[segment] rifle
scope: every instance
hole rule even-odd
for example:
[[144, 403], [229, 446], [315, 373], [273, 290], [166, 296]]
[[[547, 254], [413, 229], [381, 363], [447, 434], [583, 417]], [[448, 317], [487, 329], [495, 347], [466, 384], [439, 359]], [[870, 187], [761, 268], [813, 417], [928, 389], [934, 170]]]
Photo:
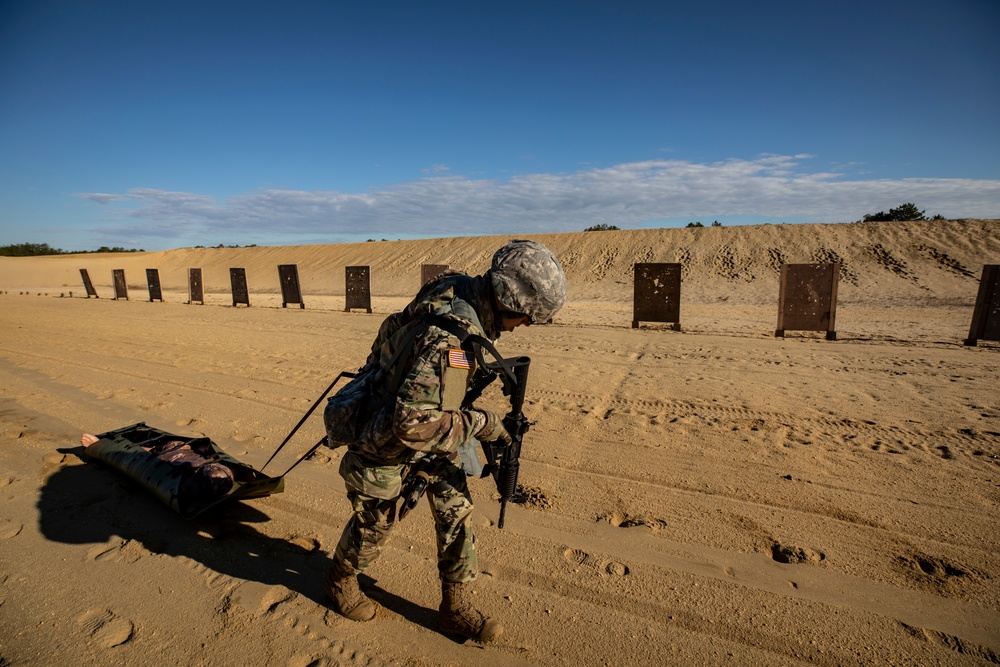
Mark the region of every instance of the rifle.
[[[511, 445], [507, 446], [503, 440], [481, 443], [487, 462], [481, 477], [493, 476], [500, 496], [500, 512], [497, 526], [503, 529], [507, 504], [516, 492], [519, 470], [519, 458], [524, 434], [532, 424], [523, 413], [527, 375], [530, 363], [530, 357], [523, 356], [512, 359], [488, 363], [482, 373], [476, 376], [463, 404], [463, 408], [471, 408], [473, 402], [479, 398], [483, 390], [499, 375], [502, 381], [504, 395], [509, 397], [511, 409], [501, 421], [511, 437]], [[406, 475], [400, 497], [399, 517], [400, 521], [415, 507], [426, 490], [430, 475], [437, 462], [436, 457], [425, 457], [414, 463]]]
[[[523, 356], [512, 359], [504, 359], [489, 340], [475, 334], [471, 335], [454, 321], [436, 314], [422, 316], [423, 321], [447, 331], [461, 340], [463, 349], [474, 350], [479, 367], [462, 404], [462, 409], [471, 409], [487, 386], [497, 377], [501, 377], [503, 394], [509, 397], [511, 408], [502, 421], [513, 442], [507, 447], [502, 440], [481, 443], [487, 462], [481, 477], [492, 475], [500, 495], [501, 506], [498, 527], [503, 528], [507, 502], [515, 495], [519, 470], [519, 459], [523, 436], [532, 424], [524, 415], [522, 410], [525, 397], [526, 383], [530, 357]], [[404, 479], [401, 495], [403, 502], [399, 515], [400, 520], [415, 506], [426, 489], [430, 470], [434, 466], [433, 456], [417, 461], [410, 469]], [[497, 361], [485, 362], [482, 349], [487, 350]]]
[[502, 440], [481, 443], [488, 463], [483, 472], [483, 476], [489, 474], [493, 477], [500, 495], [500, 512], [497, 526], [502, 529], [504, 525], [507, 503], [515, 495], [519, 471], [519, 460], [523, 437], [532, 424], [525, 416], [522, 410], [525, 397], [527, 375], [531, 359], [525, 355], [513, 359], [495, 362], [488, 365], [495, 376], [494, 366], [507, 365], [506, 371], [499, 374], [502, 381], [504, 395], [509, 397], [511, 409], [504, 417], [502, 422], [512, 441], [508, 447]]

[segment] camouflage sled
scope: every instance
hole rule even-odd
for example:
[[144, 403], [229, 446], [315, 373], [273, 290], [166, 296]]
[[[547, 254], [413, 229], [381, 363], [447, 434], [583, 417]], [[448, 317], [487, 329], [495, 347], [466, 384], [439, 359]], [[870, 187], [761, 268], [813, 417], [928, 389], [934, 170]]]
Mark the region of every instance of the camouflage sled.
[[[231, 500], [263, 497], [284, 491], [284, 476], [270, 477], [228, 455], [208, 438], [189, 438], [175, 435], [140, 423], [97, 435], [100, 440], [85, 448], [85, 455], [108, 464], [142, 485], [184, 518], [189, 519], [220, 503]], [[209, 460], [224, 465], [233, 473], [233, 487], [221, 497], [199, 498], [181, 492], [182, 484], [191, 474], [191, 468], [174, 465], [163, 460], [147, 448], [178, 441], [210, 453]]]

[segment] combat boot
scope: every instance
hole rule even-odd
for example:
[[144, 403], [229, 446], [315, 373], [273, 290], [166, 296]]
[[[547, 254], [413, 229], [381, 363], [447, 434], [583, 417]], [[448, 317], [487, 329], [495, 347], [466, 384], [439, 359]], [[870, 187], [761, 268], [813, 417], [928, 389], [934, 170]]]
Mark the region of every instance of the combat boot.
[[335, 610], [344, 617], [356, 621], [371, 621], [376, 615], [376, 604], [366, 596], [360, 589], [356, 575], [340, 563], [336, 562], [329, 570], [325, 580], [325, 590], [333, 601]]
[[440, 626], [443, 633], [474, 639], [481, 642], [490, 642], [499, 638], [503, 631], [503, 626], [495, 619], [487, 617], [474, 607], [469, 597], [469, 584], [442, 582], [442, 601], [439, 609], [440, 615]]

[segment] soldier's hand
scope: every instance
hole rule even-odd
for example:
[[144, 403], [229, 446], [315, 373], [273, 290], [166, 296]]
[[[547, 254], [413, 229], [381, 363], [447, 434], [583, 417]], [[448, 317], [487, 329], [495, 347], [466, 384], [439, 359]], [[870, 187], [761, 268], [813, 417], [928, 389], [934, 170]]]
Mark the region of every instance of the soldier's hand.
[[511, 436], [506, 429], [497, 413], [489, 410], [479, 410], [479, 412], [485, 416], [485, 423], [474, 436], [481, 441], [488, 442], [503, 441], [504, 445], [508, 446], [512, 444], [512, 440]]

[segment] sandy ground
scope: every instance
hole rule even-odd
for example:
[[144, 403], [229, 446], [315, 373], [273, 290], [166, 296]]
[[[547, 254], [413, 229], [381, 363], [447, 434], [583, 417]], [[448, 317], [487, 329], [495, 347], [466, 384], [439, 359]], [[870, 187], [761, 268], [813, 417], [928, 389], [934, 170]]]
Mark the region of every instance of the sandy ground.
[[[78, 435], [142, 422], [184, 435], [208, 435], [230, 453], [259, 467], [337, 372], [359, 365], [382, 318], [406, 302], [424, 260], [481, 272], [500, 239], [381, 243], [326, 247], [182, 250], [131, 256], [0, 259], [0, 413], [0, 665], [331, 665], [1000, 664], [1000, 344], [964, 347], [982, 264], [1000, 261], [1000, 227], [995, 220], [938, 224], [810, 226], [576, 234], [539, 237], [565, 258], [574, 299], [552, 326], [523, 328], [499, 341], [502, 352], [532, 356], [526, 412], [536, 423], [526, 436], [521, 473], [525, 501], [511, 506], [501, 531], [493, 482], [472, 480], [482, 573], [475, 585], [477, 604], [503, 621], [507, 631], [497, 644], [458, 643], [436, 632], [438, 592], [430, 514], [420, 507], [398, 526], [387, 552], [361, 582], [381, 607], [375, 622], [356, 624], [328, 611], [320, 581], [349, 510], [336, 469], [341, 452], [324, 450], [288, 474], [285, 493], [221, 507], [186, 522], [124, 476], [83, 458]], [[844, 262], [836, 342], [810, 332], [774, 339], [777, 280], [771, 250], [779, 246], [788, 262], [835, 255]], [[631, 330], [629, 263], [686, 259], [681, 333], [656, 324]], [[378, 249], [372, 260], [375, 314], [343, 313], [343, 269]], [[298, 262], [308, 307], [282, 309], [273, 265]], [[219, 277], [205, 306], [184, 305], [183, 270], [196, 262]], [[226, 266], [247, 266], [253, 307], [232, 309], [221, 281]], [[314, 418], [267, 470], [281, 473], [323, 433]], [[144, 301], [140, 267], [160, 266], [166, 303]], [[109, 300], [111, 267], [130, 273], [130, 302]], [[89, 266], [102, 299], [81, 299], [80, 266]], [[253, 275], [274, 275], [255, 292]], [[495, 389], [485, 403], [503, 405]]]

